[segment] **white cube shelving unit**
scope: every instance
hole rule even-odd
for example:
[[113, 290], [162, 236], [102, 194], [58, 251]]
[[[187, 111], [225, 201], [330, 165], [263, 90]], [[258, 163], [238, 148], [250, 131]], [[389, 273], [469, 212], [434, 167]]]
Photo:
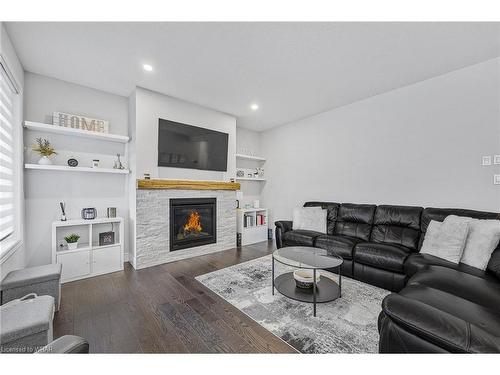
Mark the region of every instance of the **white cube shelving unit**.
[[[247, 209], [243, 208], [241, 209], [237, 209], [237, 232], [241, 234], [241, 246], [260, 242], [267, 241], [268, 235], [268, 210], [264, 208], [249, 208]], [[262, 220], [258, 218], [262, 216]]]
[[[123, 270], [124, 268], [124, 229], [123, 218], [118, 217], [114, 218], [98, 218], [91, 220], [73, 220], [52, 222], [52, 263], [59, 263], [63, 265], [61, 280], [63, 283]], [[78, 248], [74, 250], [69, 250], [65, 244], [64, 237], [72, 233], [80, 235]], [[114, 243], [101, 246], [99, 244], [99, 232], [111, 231], [115, 232]]]

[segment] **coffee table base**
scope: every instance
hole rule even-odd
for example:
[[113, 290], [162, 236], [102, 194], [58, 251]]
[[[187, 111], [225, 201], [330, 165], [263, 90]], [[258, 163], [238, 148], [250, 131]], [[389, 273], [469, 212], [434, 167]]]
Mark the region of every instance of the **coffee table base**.
[[[340, 297], [341, 295], [341, 288], [336, 282], [327, 277], [322, 276], [316, 286], [316, 297], [314, 293], [314, 288], [306, 289], [297, 288], [293, 274], [293, 271], [279, 275], [274, 281], [274, 286], [278, 292], [291, 299], [303, 302], [316, 304], [317, 303], [321, 303], [330, 302]], [[316, 316], [316, 306], [314, 306], [314, 316]]]

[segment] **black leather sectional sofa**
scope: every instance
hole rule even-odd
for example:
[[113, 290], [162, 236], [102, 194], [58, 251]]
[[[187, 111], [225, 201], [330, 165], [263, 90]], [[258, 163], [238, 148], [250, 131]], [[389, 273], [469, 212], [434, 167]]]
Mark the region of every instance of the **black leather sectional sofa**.
[[500, 219], [500, 214], [460, 209], [426, 208], [409, 206], [377, 205], [324, 202], [306, 202], [305, 207], [319, 206], [328, 210], [327, 221], [327, 234], [305, 230], [294, 230], [292, 221], [276, 221], [276, 242], [278, 248], [285, 246], [306, 246], [323, 248], [344, 257], [341, 274], [394, 292], [383, 300], [379, 323], [380, 340], [379, 351], [383, 353], [455, 352], [461, 353], [476, 352], [500, 352], [500, 244], [493, 253], [485, 271], [463, 264], [455, 264], [431, 255], [419, 253], [426, 230], [431, 220], [442, 221], [449, 215], [464, 216], [481, 219]]

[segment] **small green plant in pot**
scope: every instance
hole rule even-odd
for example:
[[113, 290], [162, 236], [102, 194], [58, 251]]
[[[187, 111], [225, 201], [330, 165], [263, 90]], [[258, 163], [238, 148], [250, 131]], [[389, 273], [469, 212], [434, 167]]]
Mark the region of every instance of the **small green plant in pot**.
[[67, 244], [69, 250], [74, 250], [76, 249], [78, 245], [78, 241], [80, 237], [79, 235], [73, 233], [68, 236], [64, 237], [65, 240]]
[[41, 157], [38, 162], [38, 164], [45, 165], [51, 165], [52, 163], [49, 157], [53, 155], [56, 155], [57, 153], [51, 144], [49, 140], [40, 138], [36, 138], [36, 144], [32, 146], [33, 151], [37, 152]]

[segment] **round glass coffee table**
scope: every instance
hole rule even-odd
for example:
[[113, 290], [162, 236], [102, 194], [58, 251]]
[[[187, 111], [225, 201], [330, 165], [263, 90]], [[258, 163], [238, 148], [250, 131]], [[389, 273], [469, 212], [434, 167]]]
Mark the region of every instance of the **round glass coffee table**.
[[[297, 247], [293, 246], [281, 248], [273, 252], [272, 257], [272, 293], [274, 296], [274, 289], [290, 299], [308, 303], [313, 303], [313, 315], [316, 316], [316, 307], [317, 303], [322, 303], [329, 302], [341, 297], [341, 266], [344, 260], [340, 256], [333, 254], [327, 250], [310, 247]], [[297, 288], [293, 272], [287, 272], [280, 275], [275, 278], [275, 261], [285, 265], [300, 269], [307, 269], [312, 270], [313, 276], [313, 285], [311, 289]], [[316, 281], [317, 273], [324, 269], [338, 267], [338, 284], [333, 279], [323, 275], [317, 283]]]

